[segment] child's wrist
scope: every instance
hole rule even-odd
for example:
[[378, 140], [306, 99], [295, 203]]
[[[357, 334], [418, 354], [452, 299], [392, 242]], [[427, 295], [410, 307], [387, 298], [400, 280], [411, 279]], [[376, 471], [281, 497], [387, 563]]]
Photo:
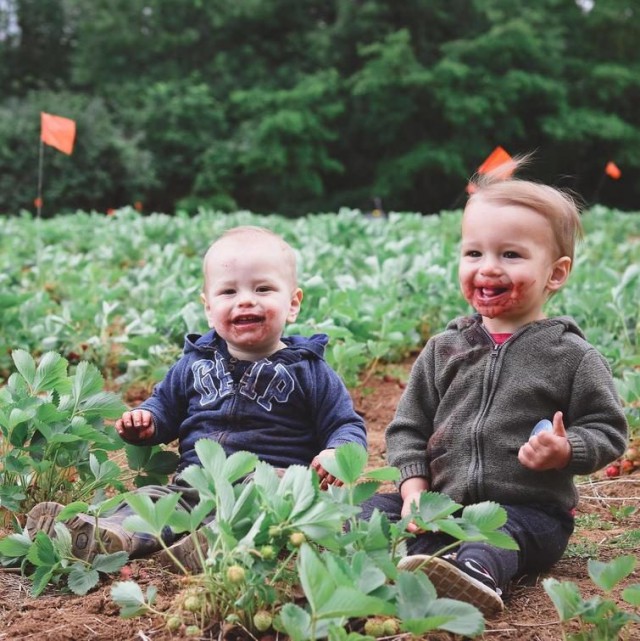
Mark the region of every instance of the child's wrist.
[[428, 480], [424, 477], [410, 477], [403, 481], [400, 486], [400, 494], [404, 501], [410, 496], [416, 495], [424, 491], [428, 490]]

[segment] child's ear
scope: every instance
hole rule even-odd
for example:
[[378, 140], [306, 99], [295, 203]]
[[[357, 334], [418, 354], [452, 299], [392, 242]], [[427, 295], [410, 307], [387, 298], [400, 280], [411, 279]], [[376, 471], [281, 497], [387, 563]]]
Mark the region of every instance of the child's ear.
[[211, 308], [204, 293], [201, 291], [200, 298], [203, 304], [209, 328], [212, 329], [214, 328]]
[[286, 320], [289, 324], [296, 320], [300, 310], [301, 304], [303, 297], [303, 291], [298, 287], [294, 292], [291, 299], [290, 304], [289, 312]]
[[567, 256], [563, 256], [555, 261], [552, 267], [552, 271], [547, 284], [547, 290], [550, 292], [556, 292], [565, 284], [569, 276], [571, 270], [572, 262], [571, 258]]

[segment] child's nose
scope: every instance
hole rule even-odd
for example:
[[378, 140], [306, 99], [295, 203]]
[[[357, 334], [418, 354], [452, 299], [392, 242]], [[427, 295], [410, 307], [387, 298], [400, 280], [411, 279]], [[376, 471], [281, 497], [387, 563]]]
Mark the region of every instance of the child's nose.
[[238, 300], [238, 304], [242, 306], [252, 306], [256, 304], [255, 295], [253, 291], [247, 291], [241, 291]]
[[499, 263], [494, 257], [489, 256], [485, 256], [480, 267], [480, 273], [483, 274], [490, 274], [488, 275], [499, 273], [501, 271]]

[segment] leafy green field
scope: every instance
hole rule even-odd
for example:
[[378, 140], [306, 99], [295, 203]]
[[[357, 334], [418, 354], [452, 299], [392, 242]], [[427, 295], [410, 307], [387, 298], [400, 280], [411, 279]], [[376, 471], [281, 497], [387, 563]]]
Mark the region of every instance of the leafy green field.
[[[55, 349], [72, 363], [87, 359], [124, 385], [138, 377], [156, 381], [181, 350], [183, 334], [207, 329], [199, 298], [201, 282], [201, 258], [210, 242], [224, 229], [239, 224], [264, 225], [282, 234], [299, 251], [301, 284], [305, 293], [300, 320], [288, 331], [309, 334], [322, 330], [332, 337], [328, 358], [351, 385], [359, 372], [379, 359], [397, 360], [444, 326], [447, 320], [468, 310], [457, 288], [457, 260], [460, 212], [445, 212], [439, 215], [392, 214], [388, 220], [369, 219], [354, 211], [314, 215], [295, 220], [240, 212], [229, 216], [205, 210], [193, 217], [156, 214], [144, 217], [131, 209], [122, 209], [114, 216], [82, 212], [43, 221], [27, 217], [4, 218], [0, 249], [0, 373], [5, 376], [11, 366], [10, 351], [19, 347], [35, 355]], [[640, 248], [639, 215], [597, 207], [583, 214], [587, 240], [578, 248], [576, 265], [567, 288], [549, 304], [549, 314], [571, 314], [610, 361], [617, 379], [633, 377], [640, 363], [637, 340], [640, 317]]]
[[[300, 283], [305, 293], [300, 319], [287, 331], [308, 334], [325, 331], [331, 337], [327, 358], [350, 386], [356, 386], [359, 374], [383, 361], [399, 360], [421, 345], [433, 333], [442, 329], [450, 318], [470, 311], [459, 292], [457, 274], [460, 210], [432, 216], [408, 213], [391, 214], [388, 219], [369, 218], [350, 210], [291, 219], [240, 212], [231, 215], [202, 210], [197, 216], [153, 214], [145, 217], [129, 207], [111, 216], [83, 212], [41, 221], [27, 216], [3, 219], [4, 232], [0, 240], [0, 386], [14, 368], [10, 352], [21, 348], [35, 357], [52, 350], [64, 356], [72, 367], [85, 359], [95, 365], [113, 387], [123, 390], [135, 383], [151, 388], [181, 352], [184, 333], [208, 329], [200, 301], [201, 259], [211, 241], [225, 229], [240, 224], [264, 225], [283, 235], [299, 251]], [[640, 214], [595, 207], [582, 215], [587, 237], [578, 249], [574, 270], [566, 288], [549, 302], [548, 313], [572, 315], [611, 364], [635, 434], [640, 428], [640, 351], [637, 338], [640, 325]]]
[[[325, 332], [331, 337], [327, 358], [351, 387], [360, 373], [382, 361], [400, 360], [456, 316], [469, 311], [458, 290], [457, 269], [460, 211], [425, 217], [410, 213], [393, 214], [387, 219], [370, 219], [355, 211], [313, 215], [295, 220], [240, 212], [231, 215], [202, 210], [197, 216], [153, 214], [145, 217], [128, 207], [111, 216], [81, 212], [44, 221], [27, 216], [4, 219], [0, 251], [0, 385], [12, 370], [11, 351], [20, 348], [36, 356], [51, 350], [59, 353], [72, 365], [87, 359], [121, 390], [136, 382], [151, 387], [181, 352], [184, 333], [207, 329], [200, 301], [201, 259], [210, 242], [226, 228], [242, 224], [262, 225], [281, 233], [299, 252], [300, 282], [305, 294], [300, 320], [287, 331], [305, 334]], [[549, 314], [571, 314], [610, 362], [634, 430], [638, 428], [640, 385], [638, 330], [640, 323], [640, 248], [639, 215], [598, 207], [584, 213], [586, 239], [578, 249], [574, 270], [568, 285], [548, 306]]]

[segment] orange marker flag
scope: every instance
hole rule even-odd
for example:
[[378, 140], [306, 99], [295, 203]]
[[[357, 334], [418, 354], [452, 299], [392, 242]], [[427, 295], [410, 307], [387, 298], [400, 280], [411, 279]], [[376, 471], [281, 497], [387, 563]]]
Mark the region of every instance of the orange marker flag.
[[[512, 157], [501, 146], [497, 146], [479, 167], [476, 172], [479, 174], [483, 174], [491, 172], [500, 166], [512, 160]], [[513, 173], [513, 168], [505, 169], [505, 173], [500, 177], [506, 179]]]
[[70, 155], [73, 149], [76, 132], [76, 124], [74, 120], [41, 112], [41, 138], [42, 142], [55, 148], [62, 152]]
[[605, 173], [614, 180], [618, 180], [621, 176], [621, 171], [614, 162], [610, 161], [605, 165]]

